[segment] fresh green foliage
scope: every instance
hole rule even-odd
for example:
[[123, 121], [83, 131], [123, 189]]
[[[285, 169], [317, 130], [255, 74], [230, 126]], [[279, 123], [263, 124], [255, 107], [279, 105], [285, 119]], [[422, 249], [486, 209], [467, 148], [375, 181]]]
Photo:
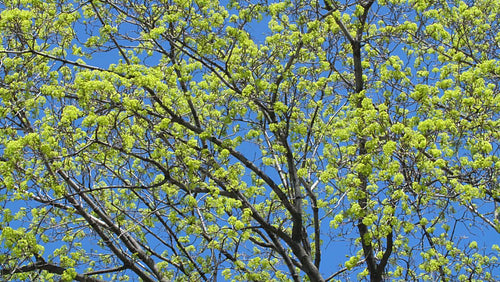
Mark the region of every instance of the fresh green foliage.
[[500, 0], [440, 0], [254, 1], [178, 0], [144, 1], [100, 0], [80, 1], [0, 0], [0, 280], [31, 281], [223, 281], [343, 281], [350, 280], [461, 281], [499, 281], [499, 236], [500, 107]]

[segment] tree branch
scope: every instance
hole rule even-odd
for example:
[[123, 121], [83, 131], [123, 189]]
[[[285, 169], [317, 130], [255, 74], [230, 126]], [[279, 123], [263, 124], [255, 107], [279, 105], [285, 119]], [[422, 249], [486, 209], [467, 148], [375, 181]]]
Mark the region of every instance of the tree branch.
[[[16, 274], [44, 270], [55, 274], [62, 275], [67, 269], [59, 266], [55, 264], [45, 262], [42, 258], [37, 258], [37, 262], [27, 265], [19, 267], [3, 269], [0, 270], [1, 277]], [[95, 275], [98, 273], [90, 273], [88, 274], [77, 274], [74, 279], [81, 282], [103, 282], [105, 281], [97, 278], [90, 277], [90, 275]]]

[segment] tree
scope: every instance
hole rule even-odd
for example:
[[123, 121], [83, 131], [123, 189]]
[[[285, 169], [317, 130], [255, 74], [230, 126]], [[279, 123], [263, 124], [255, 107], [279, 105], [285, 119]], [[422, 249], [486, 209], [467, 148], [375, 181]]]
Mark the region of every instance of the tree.
[[208, 281], [225, 280], [261, 281], [406, 280], [463, 281], [500, 279], [497, 238], [500, 231], [499, 142], [500, 4], [497, 0], [458, 1], [444, 0], [252, 1], [178, 0], [146, 1], [104, 0], [74, 1], [2, 0], [0, 19], [0, 98], [1, 280], [64, 281], [140, 280], [145, 281]]

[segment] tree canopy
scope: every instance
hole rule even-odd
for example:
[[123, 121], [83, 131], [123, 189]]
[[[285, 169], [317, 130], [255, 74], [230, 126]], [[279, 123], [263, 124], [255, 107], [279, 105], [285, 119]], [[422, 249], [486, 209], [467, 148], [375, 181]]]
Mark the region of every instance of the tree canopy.
[[348, 280], [499, 281], [500, 275], [499, 251], [500, 213], [499, 161], [500, 111], [500, 0], [328, 0], [324, 1], [108, 0], [0, 0], [0, 276], [2, 280], [33, 281], [113, 281], [344, 281]]

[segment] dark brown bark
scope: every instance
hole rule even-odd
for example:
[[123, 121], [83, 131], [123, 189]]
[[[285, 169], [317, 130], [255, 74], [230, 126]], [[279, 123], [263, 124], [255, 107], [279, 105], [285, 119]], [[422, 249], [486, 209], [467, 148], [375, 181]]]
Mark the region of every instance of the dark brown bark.
[[[358, 229], [361, 240], [362, 247], [371, 282], [377, 282], [383, 281], [383, 275], [389, 258], [392, 252], [393, 245], [392, 232], [386, 237], [387, 243], [385, 252], [380, 262], [378, 264], [374, 252], [374, 248], [372, 244], [368, 228], [363, 222], [363, 216], [358, 219]], [[374, 1], [372, 0], [362, 4], [364, 11], [359, 20], [361, 24], [356, 33], [356, 38], [348, 37], [353, 51], [354, 73], [355, 80], [354, 85], [354, 93], [357, 95], [363, 91], [365, 86], [363, 79], [362, 56], [361, 51], [364, 28], [368, 15], [369, 10]], [[366, 210], [367, 206], [369, 193], [367, 189], [368, 183], [368, 176], [359, 172], [358, 177], [361, 182], [359, 189], [362, 197], [357, 201], [362, 210]], [[367, 154], [366, 145], [367, 140], [365, 136], [358, 136], [358, 155], [361, 158]], [[355, 107], [361, 108], [363, 97], [356, 96], [354, 100]]]

